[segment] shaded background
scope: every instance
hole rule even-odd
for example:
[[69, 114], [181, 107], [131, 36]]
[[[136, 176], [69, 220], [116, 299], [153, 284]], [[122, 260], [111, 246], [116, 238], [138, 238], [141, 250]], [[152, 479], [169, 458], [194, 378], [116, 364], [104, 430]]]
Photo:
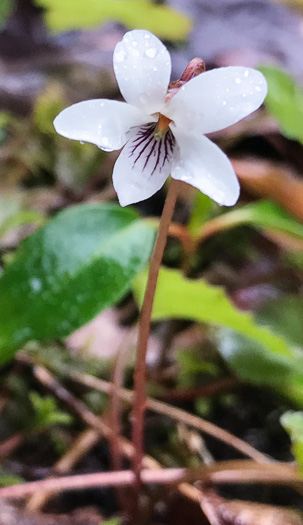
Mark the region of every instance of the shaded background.
[[[96, 147], [68, 141], [56, 135], [51, 122], [61, 109], [74, 102], [91, 98], [121, 99], [112, 68], [112, 50], [128, 28], [150, 28], [166, 43], [172, 55], [173, 79], [179, 78], [190, 59], [198, 55], [206, 61], [208, 68], [231, 65], [262, 66], [270, 87], [266, 105], [248, 119], [211, 136], [230, 157], [242, 186], [240, 203], [232, 210], [220, 208], [188, 187], [181, 196], [173, 219], [182, 232], [169, 240], [164, 260], [165, 266], [213, 286], [221, 286], [226, 293], [213, 303], [202, 295], [196, 319], [185, 315], [183, 320], [166, 319], [153, 324], [149, 352], [149, 391], [159, 398], [209, 420], [280, 461], [297, 461], [302, 467], [303, 401], [303, 300], [303, 180], [303, 90], [303, 31], [302, 2], [259, 0], [183, 0], [147, 2], [142, 12], [130, 1], [102, 1], [77, 0], [72, 4], [66, 0], [2, 0], [0, 11], [0, 235], [1, 273], [13, 260], [20, 241], [64, 208], [83, 203], [117, 202], [110, 178], [117, 153], [105, 154]], [[0, 483], [40, 479], [52, 474], [56, 461], [70, 451], [86, 425], [36, 378], [33, 366], [40, 362], [95, 413], [107, 414], [107, 398], [71, 382], [70, 370], [89, 372], [109, 380], [115, 367], [114, 358], [125, 341], [130, 352], [124, 368], [124, 383], [131, 388], [138, 314], [138, 305], [131, 290], [124, 299], [69, 336], [42, 343], [29, 342], [23, 349], [25, 358], [11, 360], [1, 369]], [[112, 491], [90, 490], [77, 495], [65, 494], [52, 498], [46, 507], [0, 504], [0, 524], [76, 524], [95, 525], [126, 512], [127, 504]], [[277, 525], [302, 524], [302, 517], [274, 508], [274, 504], [303, 511], [302, 496], [289, 487], [239, 486], [221, 488], [208, 496], [221, 525], [266, 524], [269, 514]], [[239, 459], [239, 453], [210, 437], [182, 427], [164, 416], [148, 413], [146, 450], [165, 466], [195, 466], [212, 461]], [[145, 509], [150, 523], [208, 523], [200, 509], [173, 494], [163, 496], [152, 489], [146, 493]], [[108, 442], [97, 439], [69, 472], [82, 473], [111, 469]], [[290, 347], [292, 356], [283, 358], [265, 348], [255, 334], [264, 325]], [[251, 340], [239, 336], [241, 321], [238, 316], [235, 329], [226, 330], [224, 318], [234, 306], [237, 313], [252, 312]], [[167, 191], [165, 187], [152, 198], [135, 206], [141, 215], [159, 217]], [[193, 232], [201, 236], [194, 253], [188, 253], [182, 239]], [[129, 414], [123, 407], [122, 428], [125, 435], [130, 436]], [[205, 303], [215, 322], [203, 319]], [[266, 503], [267, 507], [250, 508], [248, 501]], [[294, 412], [297, 418], [281, 421], [281, 415]], [[191, 300], [184, 291], [184, 310]], [[245, 507], [232, 506], [239, 499]]]

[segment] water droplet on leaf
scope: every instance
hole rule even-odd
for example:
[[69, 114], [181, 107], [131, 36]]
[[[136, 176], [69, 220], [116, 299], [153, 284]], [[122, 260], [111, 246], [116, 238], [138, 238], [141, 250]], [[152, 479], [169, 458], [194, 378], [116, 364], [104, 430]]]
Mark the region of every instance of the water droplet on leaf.
[[37, 278], [32, 278], [30, 281], [30, 286], [33, 292], [37, 293], [38, 292], [41, 290], [42, 286], [41, 280]]

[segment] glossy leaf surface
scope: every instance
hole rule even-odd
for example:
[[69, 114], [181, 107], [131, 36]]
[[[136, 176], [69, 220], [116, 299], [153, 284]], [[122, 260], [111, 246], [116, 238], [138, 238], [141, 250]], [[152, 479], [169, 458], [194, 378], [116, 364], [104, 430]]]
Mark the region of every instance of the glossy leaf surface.
[[114, 304], [130, 289], [132, 281], [137, 272], [147, 265], [154, 241], [155, 232], [152, 226], [139, 219], [135, 211], [131, 209], [122, 209], [116, 205], [109, 204], [97, 205], [88, 204], [73, 207], [59, 214], [22, 243], [13, 262], [5, 270], [0, 279], [0, 316], [1, 324], [0, 341], [1, 361], [5, 361], [16, 350], [27, 341], [32, 339], [43, 340], [65, 336], [87, 322], [103, 309]]
[[[217, 326], [229, 328], [240, 334], [244, 335], [265, 346], [269, 351], [282, 356], [293, 357], [292, 352], [283, 338], [278, 336], [269, 329], [258, 325], [251, 314], [237, 310], [233, 305], [221, 287], [211, 285], [202, 279], [192, 280], [185, 278], [180, 272], [162, 267], [160, 273], [153, 311], [153, 320], [160, 320], [172, 318], [193, 320], [198, 322], [207, 323]], [[135, 292], [139, 303], [142, 302], [146, 279], [146, 273], [138, 276], [135, 285]]]

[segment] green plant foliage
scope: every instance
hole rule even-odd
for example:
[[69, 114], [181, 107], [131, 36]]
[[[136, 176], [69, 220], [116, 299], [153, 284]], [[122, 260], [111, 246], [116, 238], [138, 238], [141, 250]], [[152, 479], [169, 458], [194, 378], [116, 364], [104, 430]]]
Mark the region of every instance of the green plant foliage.
[[149, 30], [156, 34], [160, 37], [175, 40], [181, 40], [185, 39], [190, 29], [190, 21], [186, 16], [177, 11], [165, 6], [155, 4], [146, 0], [97, 0], [93, 1], [81, 0], [42, 0], [35, 0], [37, 5], [46, 9], [45, 19], [48, 26], [53, 32], [62, 32], [77, 29], [87, 29], [94, 28], [109, 20], [119, 21], [132, 29], [137, 28]]
[[121, 523], [121, 519], [119, 518], [111, 518], [110, 520], [104, 521], [101, 523], [99, 524], [102, 525], [120, 525]]
[[263, 66], [260, 69], [267, 79], [268, 85], [268, 94], [265, 100], [265, 104], [268, 111], [278, 122], [282, 132], [289, 138], [303, 143], [303, 89], [288, 75], [275, 67]]
[[303, 0], [271, 0], [273, 1], [280, 4], [284, 4], [286, 5], [294, 8], [303, 10]]
[[68, 425], [72, 423], [73, 419], [71, 415], [63, 411], [58, 409], [56, 401], [54, 398], [49, 396], [45, 397], [41, 396], [36, 392], [30, 392], [29, 397], [35, 412], [35, 414], [33, 426], [36, 431], [40, 431], [45, 430], [55, 425]]
[[257, 315], [258, 321], [262, 324], [270, 327], [275, 333], [280, 335], [286, 339], [291, 346], [301, 351], [303, 357], [303, 326], [302, 322], [303, 316], [303, 297], [298, 295], [293, 295], [289, 294], [278, 298], [278, 300], [270, 300], [261, 308]]
[[70, 208], [60, 213], [43, 227], [25, 240], [21, 244], [13, 262], [5, 269], [0, 279], [0, 315], [1, 323], [0, 340], [1, 362], [8, 360], [21, 345], [30, 340], [45, 340], [65, 336], [90, 320], [102, 310], [116, 303], [130, 288], [134, 276], [147, 265], [154, 241], [155, 230], [149, 223], [141, 220], [135, 211], [130, 208], [125, 209], [113, 204], [85, 204]]
[[200, 232], [201, 226], [209, 217], [214, 204], [212, 200], [208, 196], [197, 190], [195, 196], [190, 218], [188, 229], [192, 236], [194, 237], [198, 236], [199, 232]]
[[262, 200], [225, 213], [214, 220], [215, 222], [215, 231], [225, 230], [245, 224], [259, 228], [263, 230], [278, 231], [291, 235], [298, 238], [303, 239], [303, 225], [281, 207], [274, 202]]
[[[239, 334], [245, 335], [254, 341], [264, 346], [272, 353], [282, 356], [293, 358], [293, 354], [285, 340], [274, 333], [268, 328], [259, 326], [250, 313], [240, 312], [234, 307], [222, 288], [211, 285], [202, 279], [196, 280], [187, 279], [178, 271], [162, 267], [159, 276], [158, 286], [155, 298], [153, 312], [153, 320], [161, 320], [171, 318], [188, 319], [203, 323], [229, 328]], [[146, 273], [141, 273], [135, 281], [135, 292], [138, 302], [142, 303], [143, 296], [147, 277]]]
[[15, 476], [8, 473], [1, 467], [0, 468], [0, 487], [10, 486], [13, 485], [21, 483], [25, 482], [24, 481], [24, 479], [18, 476]]
[[1, 0], [0, 5], [0, 28], [2, 28], [4, 26], [7, 19], [13, 11], [15, 3], [15, 0]]
[[201, 359], [201, 355], [188, 347], [186, 350], [178, 352], [177, 360], [179, 367], [178, 381], [178, 385], [182, 388], [190, 387], [196, 385], [197, 376], [200, 374], [214, 375], [213, 376], [219, 375], [220, 370], [218, 366], [214, 363]]
[[[216, 331], [216, 339], [219, 350], [222, 356], [236, 376], [245, 382], [263, 385], [276, 386], [281, 390], [284, 384], [290, 384], [301, 373], [303, 378], [303, 360], [294, 356], [289, 356], [283, 355], [273, 352], [268, 352], [268, 348], [262, 342], [227, 329], [221, 328]], [[288, 396], [288, 392], [283, 392]]]
[[38, 212], [34, 210], [23, 210], [7, 218], [0, 226], [0, 238], [8, 231], [13, 228], [15, 228], [27, 224], [31, 224], [42, 225], [44, 221], [44, 217]]
[[287, 431], [290, 436], [292, 443], [292, 451], [299, 466], [302, 474], [303, 474], [303, 412], [288, 411], [281, 416], [280, 421], [285, 430]]

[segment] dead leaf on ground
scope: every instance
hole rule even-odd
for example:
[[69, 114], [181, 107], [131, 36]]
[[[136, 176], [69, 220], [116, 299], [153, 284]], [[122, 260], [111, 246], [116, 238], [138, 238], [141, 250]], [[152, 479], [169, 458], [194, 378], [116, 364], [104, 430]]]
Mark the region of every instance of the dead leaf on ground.
[[244, 188], [253, 194], [267, 198], [270, 198], [280, 204], [298, 219], [303, 220], [303, 183], [289, 167], [282, 167], [278, 163], [264, 161], [253, 159], [237, 160], [233, 159], [232, 164], [239, 179]]

